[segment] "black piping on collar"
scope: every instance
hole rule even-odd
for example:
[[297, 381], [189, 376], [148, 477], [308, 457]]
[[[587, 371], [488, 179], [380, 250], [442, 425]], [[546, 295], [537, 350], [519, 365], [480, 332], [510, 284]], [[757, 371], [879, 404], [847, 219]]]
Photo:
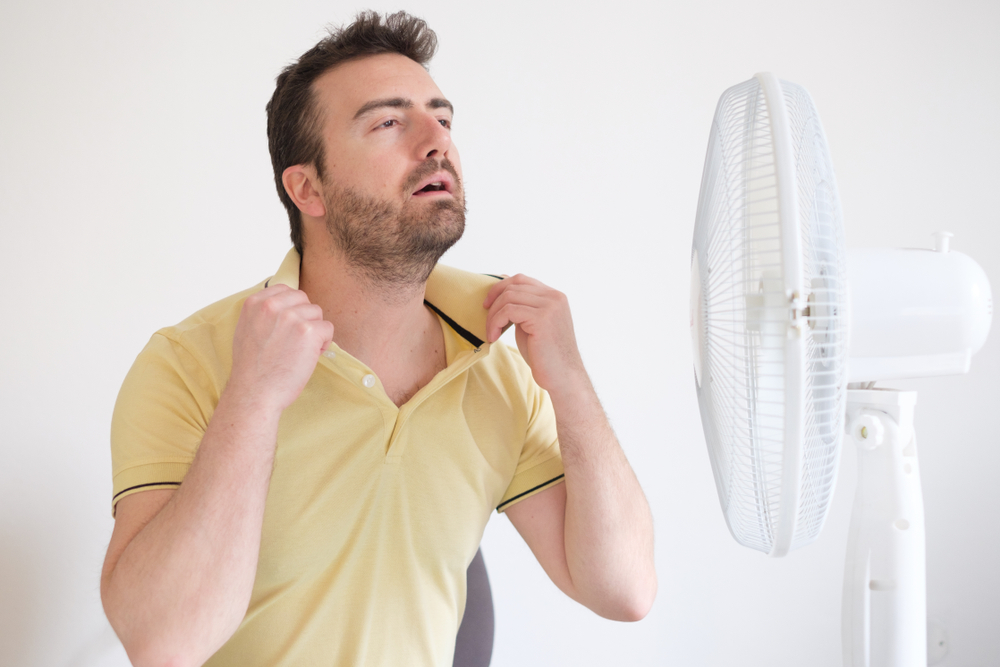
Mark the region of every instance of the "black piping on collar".
[[[454, 330], [463, 338], [477, 348], [481, 347], [485, 342], [461, 326], [437, 307], [425, 299], [424, 304], [433, 310], [437, 314]], [[500, 280], [504, 279], [499, 276], [494, 276], [491, 274], [485, 274]], [[272, 278], [269, 278], [265, 283], [264, 287], [267, 288]]]
[[454, 330], [463, 338], [477, 348], [481, 347], [485, 342], [461, 326], [434, 305], [425, 299], [423, 303], [437, 314]]

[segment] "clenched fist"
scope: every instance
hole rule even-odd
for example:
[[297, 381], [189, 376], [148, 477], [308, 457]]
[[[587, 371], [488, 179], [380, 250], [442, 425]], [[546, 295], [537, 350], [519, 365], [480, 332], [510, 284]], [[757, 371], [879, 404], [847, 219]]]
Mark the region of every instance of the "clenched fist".
[[314, 370], [319, 356], [332, 340], [334, 328], [332, 323], [323, 319], [322, 309], [309, 301], [305, 292], [279, 284], [264, 289], [250, 296], [245, 302], [234, 334], [233, 347], [233, 366], [227, 390], [237, 392], [241, 397], [254, 401], [263, 409], [284, 410], [299, 396]]

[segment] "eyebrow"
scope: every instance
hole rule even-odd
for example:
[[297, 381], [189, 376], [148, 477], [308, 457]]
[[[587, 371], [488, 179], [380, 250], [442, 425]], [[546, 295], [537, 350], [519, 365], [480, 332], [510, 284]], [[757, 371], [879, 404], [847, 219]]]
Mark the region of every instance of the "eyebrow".
[[[411, 100], [397, 97], [398, 98], [390, 98], [373, 100], [363, 105], [355, 114], [354, 119], [356, 120], [374, 110], [382, 108], [389, 108], [410, 109], [415, 106]], [[448, 100], [441, 98], [433, 98], [425, 105], [429, 109], [437, 109], [446, 108], [454, 115], [454, 109], [452, 104]]]

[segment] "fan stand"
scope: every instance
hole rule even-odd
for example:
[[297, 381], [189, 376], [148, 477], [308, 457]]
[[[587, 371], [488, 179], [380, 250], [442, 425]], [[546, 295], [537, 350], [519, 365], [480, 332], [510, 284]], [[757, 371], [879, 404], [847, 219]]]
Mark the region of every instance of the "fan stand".
[[842, 633], [844, 665], [848, 667], [925, 667], [927, 663], [926, 579], [924, 512], [913, 422], [916, 392], [884, 389], [849, 389], [847, 393], [847, 432], [858, 446], [858, 480], [850, 527], [843, 592]]

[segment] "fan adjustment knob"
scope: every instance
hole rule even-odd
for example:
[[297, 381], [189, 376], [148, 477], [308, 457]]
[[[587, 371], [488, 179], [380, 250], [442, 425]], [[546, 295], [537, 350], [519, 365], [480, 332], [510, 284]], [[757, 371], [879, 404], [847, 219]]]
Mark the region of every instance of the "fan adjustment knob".
[[955, 235], [946, 231], [938, 231], [933, 233], [934, 241], [935, 239], [934, 250], [941, 253], [948, 253], [950, 249], [950, 239]]
[[885, 431], [885, 427], [881, 420], [873, 415], [867, 414], [861, 414], [852, 420], [850, 431], [853, 438], [859, 445], [866, 449], [873, 449], [881, 445], [884, 439]]

